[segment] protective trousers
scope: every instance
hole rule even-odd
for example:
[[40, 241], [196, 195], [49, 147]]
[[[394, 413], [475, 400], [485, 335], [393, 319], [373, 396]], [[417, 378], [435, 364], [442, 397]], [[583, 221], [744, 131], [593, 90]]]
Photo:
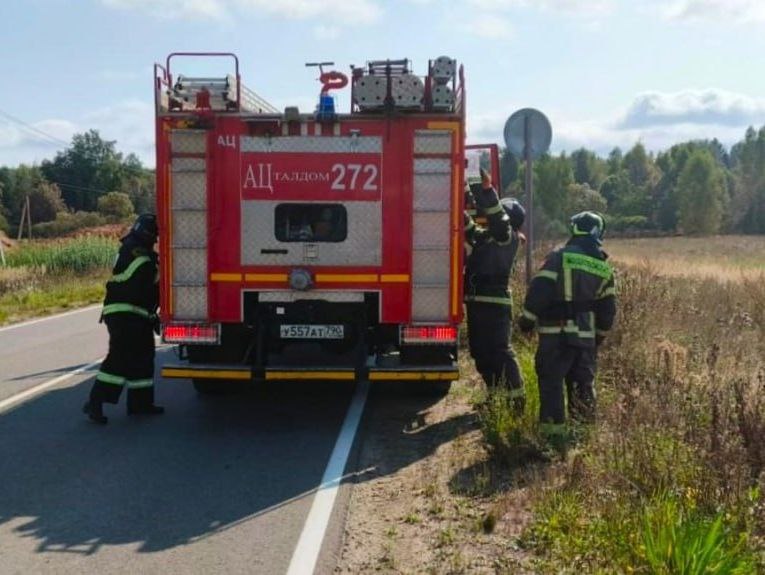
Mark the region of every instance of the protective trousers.
[[564, 335], [540, 335], [535, 364], [539, 384], [540, 402], [540, 423], [550, 425], [563, 425], [565, 421], [565, 410], [563, 390], [564, 380], [567, 388], [569, 414], [572, 419], [578, 421], [590, 421], [594, 418], [596, 400], [594, 381], [597, 364], [595, 347], [578, 347], [566, 345]]
[[469, 349], [478, 371], [488, 386], [505, 385], [511, 392], [511, 396], [522, 397], [524, 391], [522, 379], [517, 359], [510, 345], [512, 311], [510, 306], [483, 302], [470, 302], [466, 303], [467, 314]]
[[109, 348], [107, 356], [102, 364], [91, 392], [90, 399], [91, 403], [117, 403], [124, 387], [128, 388], [127, 407], [129, 411], [141, 409], [154, 404], [154, 391], [153, 380], [155, 349], [153, 328], [151, 322], [144, 318], [129, 313], [120, 313], [108, 316], [104, 319], [109, 333]]

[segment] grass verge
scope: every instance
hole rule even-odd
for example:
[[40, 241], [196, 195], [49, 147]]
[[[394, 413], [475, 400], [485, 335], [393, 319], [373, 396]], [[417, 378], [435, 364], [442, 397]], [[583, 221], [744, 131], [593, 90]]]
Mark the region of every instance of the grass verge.
[[528, 475], [532, 490], [533, 519], [517, 542], [536, 556], [527, 568], [533, 573], [562, 573], [731, 574], [765, 572], [765, 442], [765, 295], [763, 284], [752, 279], [726, 283], [710, 279], [667, 277], [643, 266], [620, 270], [620, 307], [618, 325], [600, 355], [598, 422], [586, 428], [572, 429], [566, 449], [552, 449], [538, 432], [535, 420], [538, 404], [530, 347], [525, 340], [515, 342], [530, 398], [525, 414], [514, 417], [500, 393], [490, 394], [479, 406], [481, 428], [495, 467], [523, 470], [536, 460], [547, 461]]
[[87, 274], [79, 277], [63, 276], [49, 276], [33, 280], [22, 288], [0, 293], [0, 325], [4, 325], [35, 317], [47, 315], [96, 303], [103, 300], [106, 280], [109, 276], [109, 271], [100, 271]]

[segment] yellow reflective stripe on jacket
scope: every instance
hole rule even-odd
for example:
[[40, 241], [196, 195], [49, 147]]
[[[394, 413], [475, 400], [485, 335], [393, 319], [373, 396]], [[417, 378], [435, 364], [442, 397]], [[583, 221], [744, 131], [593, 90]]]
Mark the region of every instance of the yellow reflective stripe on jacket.
[[475, 228], [477, 226], [472, 218], [469, 218], [469, 220], [467, 224], [465, 226], [465, 231], [469, 231]]
[[525, 390], [522, 386], [517, 388], [512, 388], [508, 390], [508, 397], [511, 399], [521, 398], [525, 397]]
[[131, 262], [128, 266], [123, 272], [114, 275], [110, 278], [109, 282], [124, 282], [129, 280], [135, 272], [142, 264], [151, 262], [151, 258], [147, 256], [139, 256]]
[[487, 216], [503, 212], [503, 208], [501, 204], [498, 203], [493, 206], [484, 209], [484, 212]]
[[598, 299], [602, 299], [610, 296], [614, 296], [616, 295], [616, 291], [615, 287], [609, 287], [604, 290], [598, 295]]
[[568, 320], [565, 325], [559, 326], [539, 326], [537, 330], [541, 334], [553, 334], [557, 335], [564, 334], [574, 334], [581, 338], [595, 338], [595, 330], [589, 330], [585, 331], [580, 329], [572, 320]]
[[487, 243], [490, 243], [495, 244], [499, 246], [507, 246], [512, 244], [513, 240], [513, 236], [511, 234], [509, 238], [509, 239], [505, 241], [498, 241], [493, 238], [492, 237], [488, 238]]
[[152, 378], [146, 378], [148, 379], [128, 380], [125, 381], [126, 385], [129, 389], [136, 389], [152, 387], [154, 383]]
[[544, 278], [554, 280], [552, 281], [557, 281], [558, 277], [558, 273], [556, 271], [548, 270], [539, 270], [535, 276], [536, 277]]
[[602, 278], [609, 279], [612, 274], [611, 267], [605, 261], [584, 254], [569, 252], [563, 252], [563, 267], [566, 268], [579, 270]]
[[538, 320], [538, 316], [527, 309], [524, 308], [522, 312], [523, 317], [536, 322]]
[[489, 303], [493, 304], [511, 306], [512, 304], [512, 299], [508, 298], [500, 297], [487, 296], [475, 295], [468, 295], [465, 297], [465, 301], [470, 302]]
[[125, 378], [121, 376], [114, 375], [103, 371], [99, 371], [96, 377], [96, 380], [106, 383], [116, 385], [123, 385], [125, 382]]
[[106, 316], [115, 313], [132, 313], [149, 319], [152, 315], [148, 310], [132, 304], [122, 303], [114, 303], [112, 304], [105, 305], [102, 311], [102, 315]]

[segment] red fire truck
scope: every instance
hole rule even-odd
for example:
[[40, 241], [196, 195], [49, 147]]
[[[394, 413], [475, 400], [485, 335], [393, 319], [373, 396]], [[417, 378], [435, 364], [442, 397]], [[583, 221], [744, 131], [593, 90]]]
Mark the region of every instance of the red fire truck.
[[[280, 111], [241, 84], [238, 57], [227, 53], [174, 53], [155, 69], [157, 209], [160, 222], [161, 310], [164, 342], [178, 344], [180, 360], [161, 369], [165, 378], [191, 378], [199, 392], [215, 392], [233, 381], [318, 380], [371, 380], [451, 381], [457, 379], [457, 331], [462, 318], [463, 198], [465, 155], [465, 88], [463, 70], [448, 56], [429, 61], [427, 76], [414, 75], [407, 60], [370, 62], [347, 75], [320, 67], [322, 85], [317, 109], [304, 114], [292, 106]], [[193, 58], [231, 71], [214, 77], [177, 74], [174, 67]], [[331, 92], [350, 84], [350, 112], [338, 113]]]

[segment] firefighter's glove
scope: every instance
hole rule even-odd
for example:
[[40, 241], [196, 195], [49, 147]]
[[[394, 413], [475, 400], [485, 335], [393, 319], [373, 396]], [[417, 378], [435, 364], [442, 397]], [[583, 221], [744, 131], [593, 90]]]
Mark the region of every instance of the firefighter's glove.
[[518, 326], [521, 332], [528, 335], [532, 332], [535, 326], [535, 321], [523, 315], [518, 318]]
[[492, 208], [499, 206], [499, 197], [493, 187], [483, 188], [474, 191], [475, 201], [477, 207], [484, 213], [485, 213]]
[[474, 209], [476, 204], [475, 205], [475, 200], [474, 195], [469, 185], [465, 185], [465, 196], [464, 200], [466, 209]]
[[481, 184], [484, 189], [492, 188], [492, 182], [491, 175], [483, 168], [479, 168], [479, 171], [481, 179]]

